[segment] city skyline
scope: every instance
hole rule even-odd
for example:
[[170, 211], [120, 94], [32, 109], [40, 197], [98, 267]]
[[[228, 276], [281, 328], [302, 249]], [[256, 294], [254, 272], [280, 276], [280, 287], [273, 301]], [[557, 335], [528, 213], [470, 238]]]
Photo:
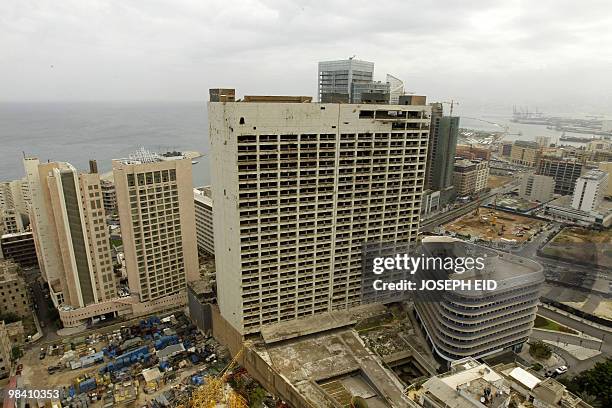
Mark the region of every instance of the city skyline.
[[[6, 27], [14, 33], [0, 42], [14, 46], [0, 76], [12, 83], [7, 94], [26, 98], [37, 87], [37, 103], [0, 103], [0, 263], [0, 378], [6, 398], [53, 406], [228, 407], [472, 408], [511, 406], [594, 408], [612, 405], [612, 345], [607, 340], [612, 328], [612, 185], [612, 115], [603, 91], [608, 79], [597, 75], [612, 60], [595, 46], [593, 33], [606, 40], [608, 18], [578, 5], [453, 3], [442, 5], [395, 3], [382, 7], [345, 1], [325, 4], [251, 0], [240, 5], [178, 1], [174, 4], [70, 0], [51, 8], [35, 2], [1, 5], [0, 35]], [[585, 107], [593, 100], [608, 116], [551, 113], [544, 106]], [[502, 107], [503, 115], [463, 114], [478, 105]], [[571, 76], [587, 58], [593, 69], [580, 81]], [[77, 102], [106, 95], [123, 102], [103, 103]], [[342, 55], [356, 43], [372, 55]], [[174, 103], [190, 94], [207, 103]], [[45, 396], [18, 394], [19, 390], [45, 391]], [[23, 71], [12, 71], [16, 60]]]

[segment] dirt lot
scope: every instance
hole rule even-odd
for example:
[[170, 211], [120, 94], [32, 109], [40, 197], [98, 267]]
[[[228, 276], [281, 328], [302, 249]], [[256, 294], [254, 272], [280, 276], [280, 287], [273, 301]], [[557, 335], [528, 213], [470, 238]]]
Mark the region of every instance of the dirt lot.
[[47, 368], [59, 364], [60, 356], [46, 356], [43, 360], [39, 360], [40, 348], [36, 346], [25, 352], [23, 357], [19, 360], [23, 366], [22, 376], [24, 383], [29, 385], [34, 388], [51, 388], [55, 389], [72, 385], [77, 377], [84, 374], [96, 373], [103, 364], [97, 365], [83, 369], [71, 370], [67, 368], [55, 373], [51, 375], [48, 374]]
[[482, 207], [476, 211], [468, 214], [450, 223], [443, 226], [446, 231], [455, 233], [464, 237], [474, 237], [488, 241], [498, 241], [502, 238], [519, 242], [524, 242], [536, 234], [545, 226], [544, 222], [526, 217]]
[[506, 176], [490, 175], [487, 181], [487, 187], [491, 188], [492, 189], [500, 187], [509, 183], [514, 180], [513, 177]]
[[575, 227], [569, 227], [564, 229], [543, 248], [545, 254], [568, 260], [608, 267], [612, 267], [612, 230], [600, 231], [596, 231]]

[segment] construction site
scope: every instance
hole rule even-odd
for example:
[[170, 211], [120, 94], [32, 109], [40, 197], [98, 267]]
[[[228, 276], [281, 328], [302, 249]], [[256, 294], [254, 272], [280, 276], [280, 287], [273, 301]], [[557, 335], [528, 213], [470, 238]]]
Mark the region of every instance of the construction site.
[[540, 232], [546, 227], [546, 223], [536, 219], [485, 207], [481, 207], [468, 214], [441, 227], [441, 232], [464, 239], [476, 241], [499, 242], [519, 245], [529, 240]]
[[403, 393], [407, 386], [420, 382], [435, 374], [438, 366], [431, 353], [422, 334], [412, 319], [413, 313], [411, 304], [398, 304], [390, 305], [372, 304], [264, 326], [260, 334], [250, 337], [245, 344], [239, 334], [230, 335], [232, 330], [217, 324], [218, 330], [225, 330], [226, 340], [232, 351], [236, 350], [245, 369], [270, 392], [293, 408], [345, 408], [366, 406], [371, 408], [414, 407], [414, 403]]
[[612, 268], [612, 248], [610, 244], [612, 241], [612, 230], [597, 231], [579, 227], [566, 227], [557, 234], [543, 249], [543, 254], [549, 256], [565, 260], [603, 267]]
[[215, 400], [230, 408], [248, 407], [249, 401], [269, 399], [269, 395], [242, 369], [237, 366], [236, 358], [232, 359], [227, 348], [221, 345], [211, 337], [201, 333], [182, 312], [162, 318], [153, 316], [129, 326], [124, 326], [104, 334], [94, 333], [88, 336], [65, 339], [42, 348], [36, 346], [28, 351], [21, 360], [23, 367], [20, 381], [31, 389], [51, 389], [60, 390], [60, 399], [53, 401], [27, 401], [32, 406], [74, 407], [146, 407], [157, 408], [168, 407], [211, 406], [199, 402]]

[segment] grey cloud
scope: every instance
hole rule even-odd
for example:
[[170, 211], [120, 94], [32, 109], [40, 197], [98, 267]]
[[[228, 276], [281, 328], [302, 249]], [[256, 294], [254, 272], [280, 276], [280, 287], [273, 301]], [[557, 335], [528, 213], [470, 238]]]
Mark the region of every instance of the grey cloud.
[[612, 41], [612, 3], [592, 0], [582, 2], [558, 0], [496, 2], [488, 0], [417, 2], [400, 0], [380, 2], [348, 0], [313, 1], [267, 0], [222, 1], [174, 0], [65, 0], [57, 2], [38, 0], [3, 0], [0, 5], [0, 100], [180, 100], [205, 99], [207, 88], [219, 85], [236, 87], [240, 93], [291, 93], [314, 94], [316, 90], [316, 61], [352, 56], [376, 62], [376, 74], [381, 80], [387, 71], [405, 79], [409, 89], [438, 98], [452, 97], [465, 100], [466, 104], [492, 103], [511, 104], [517, 99], [542, 103], [554, 103], [562, 96], [596, 106], [598, 101], [609, 104], [607, 93], [612, 87], [612, 78], [605, 73], [612, 69], [612, 53], [606, 51], [606, 45]]

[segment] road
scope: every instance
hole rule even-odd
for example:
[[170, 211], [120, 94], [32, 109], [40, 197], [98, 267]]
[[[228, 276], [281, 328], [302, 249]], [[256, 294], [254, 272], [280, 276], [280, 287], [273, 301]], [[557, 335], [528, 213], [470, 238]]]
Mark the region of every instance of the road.
[[[596, 362], [604, 361], [608, 357], [612, 356], [612, 329], [607, 328], [591, 323], [580, 318], [544, 305], [541, 305], [538, 309], [538, 314], [587, 335], [595, 338], [587, 338], [560, 332], [553, 332], [534, 329], [530, 337], [534, 339], [551, 341], [556, 353], [563, 357], [569, 366], [568, 375], [575, 375], [585, 370], [592, 368]], [[555, 347], [554, 343], [569, 344], [577, 345], [595, 350], [601, 350], [601, 354], [584, 360], [580, 360], [567, 351], [560, 347]]]
[[430, 232], [436, 227], [445, 224], [470, 212], [481, 206], [488, 204], [493, 200], [496, 195], [501, 194], [506, 194], [518, 187], [520, 183], [517, 180], [506, 185], [497, 188], [472, 201], [459, 206], [459, 207], [438, 215], [426, 220], [421, 223], [421, 231]]
[[569, 327], [580, 332], [599, 339], [602, 339], [604, 343], [608, 342], [608, 346], [612, 348], [612, 329], [599, 326], [585, 320], [577, 316], [570, 317], [569, 313], [562, 312], [541, 304], [538, 309], [538, 314], [542, 316], [553, 320], [561, 324]]
[[37, 307], [36, 312], [43, 334], [42, 338], [37, 341], [39, 342], [47, 342], [55, 340], [59, 337], [56, 332], [57, 332], [58, 328], [52, 318], [52, 314], [48, 306], [48, 302], [41, 286], [42, 278], [41, 278], [39, 269], [34, 269], [24, 272], [24, 273], [30, 289], [32, 290], [32, 301]]

